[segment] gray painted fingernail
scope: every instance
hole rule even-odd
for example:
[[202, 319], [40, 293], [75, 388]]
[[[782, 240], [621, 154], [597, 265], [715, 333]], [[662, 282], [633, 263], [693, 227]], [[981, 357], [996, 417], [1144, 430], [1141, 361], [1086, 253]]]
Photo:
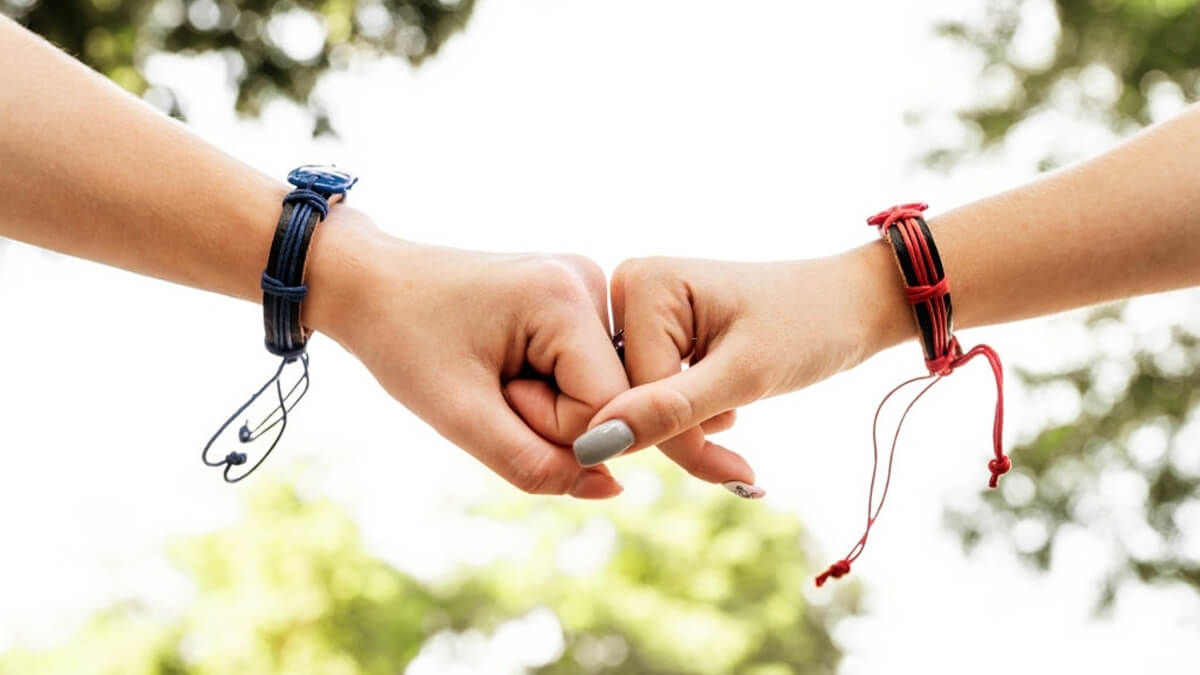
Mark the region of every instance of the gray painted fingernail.
[[623, 420], [615, 419], [603, 423], [586, 432], [575, 440], [573, 447], [577, 459], [582, 466], [591, 466], [599, 464], [619, 454], [633, 445], [634, 441], [634, 435], [630, 427]]
[[747, 499], [760, 499], [767, 493], [764, 489], [760, 487], [735, 480], [731, 480], [722, 484], [727, 490], [740, 497]]

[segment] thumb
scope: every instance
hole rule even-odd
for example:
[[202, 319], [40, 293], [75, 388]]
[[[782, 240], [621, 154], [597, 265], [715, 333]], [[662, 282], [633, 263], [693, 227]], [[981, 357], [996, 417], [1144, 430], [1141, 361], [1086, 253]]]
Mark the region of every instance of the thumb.
[[536, 433], [512, 410], [494, 381], [484, 373], [477, 378], [465, 378], [456, 386], [446, 387], [453, 394], [436, 406], [436, 411], [427, 419], [445, 438], [467, 451], [499, 475], [521, 490], [533, 494], [570, 494], [578, 498], [596, 499], [613, 497], [621, 492], [621, 486], [604, 467], [581, 467], [568, 448], [548, 441]]
[[598, 412], [589, 425], [589, 431], [575, 441], [576, 457], [607, 458], [628, 448], [637, 449], [655, 445], [686, 470], [704, 480], [715, 482], [737, 480], [753, 485], [754, 475], [747, 462], [734, 452], [708, 441], [699, 426], [706, 420], [750, 402], [760, 397], [746, 369], [739, 369], [736, 349], [724, 344], [725, 349], [715, 349], [693, 366], [675, 375], [636, 387], [618, 395]]

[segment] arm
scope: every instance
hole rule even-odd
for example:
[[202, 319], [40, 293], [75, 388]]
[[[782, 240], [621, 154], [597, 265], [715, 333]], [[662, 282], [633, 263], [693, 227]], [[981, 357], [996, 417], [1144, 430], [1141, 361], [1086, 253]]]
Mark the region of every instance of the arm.
[[[624, 420], [633, 431], [634, 449], [656, 444], [691, 473], [710, 480], [739, 479], [741, 467], [730, 460], [730, 453], [707, 440], [701, 422], [760, 398], [798, 389], [852, 367], [881, 350], [917, 336], [917, 330], [889, 246], [879, 241], [827, 259], [763, 264], [667, 259], [628, 260], [614, 273], [612, 288], [615, 325], [625, 328], [627, 367], [633, 387], [600, 410], [590, 426], [614, 419]], [[1200, 144], [1200, 106], [1174, 120], [1141, 134], [1104, 155], [1019, 188], [954, 210], [930, 221], [952, 289], [956, 327], [1011, 321], [1114, 299], [1200, 284], [1200, 154], [1191, 150]], [[679, 358], [691, 359], [694, 366], [680, 373]]]
[[[531, 492], [609, 498], [621, 489], [604, 467], [580, 468], [568, 446], [601, 405], [629, 384], [609, 341], [604, 276], [595, 263], [573, 256], [503, 256], [423, 246], [384, 235], [365, 214], [339, 204], [317, 229], [309, 250], [304, 323], [329, 335], [357, 355], [390, 393], [450, 439], [517, 486]], [[199, 140], [183, 126], [158, 113], [7, 19], [0, 19], [0, 192], [11, 197], [0, 214], [0, 235], [164, 279], [258, 302], [259, 283], [287, 187]], [[527, 370], [553, 377], [553, 387], [541, 378], [519, 379]]]
[[[8, 19], [0, 18], [0, 105], [0, 192], [14, 196], [0, 214], [0, 233], [33, 244], [153, 276], [250, 300], [260, 298], [258, 279], [269, 248], [286, 184], [268, 177], [208, 145], [188, 131]], [[318, 292], [314, 283], [314, 296], [305, 317], [320, 328], [325, 322], [323, 297], [332, 290], [327, 284]], [[327, 247], [314, 247], [315, 254]]]
[[[956, 326], [967, 327], [1005, 322], [1113, 300], [1200, 284], [1200, 156], [1191, 150], [1200, 146], [1200, 109], [1199, 105], [1100, 156], [1021, 187], [976, 202], [932, 219], [930, 224], [952, 283]], [[873, 352], [915, 335], [909, 310], [903, 301], [877, 311], [888, 318], [874, 340]], [[878, 258], [885, 246], [865, 246], [860, 255]], [[886, 273], [895, 270], [872, 259], [867, 266]], [[874, 284], [896, 280], [878, 278]]]

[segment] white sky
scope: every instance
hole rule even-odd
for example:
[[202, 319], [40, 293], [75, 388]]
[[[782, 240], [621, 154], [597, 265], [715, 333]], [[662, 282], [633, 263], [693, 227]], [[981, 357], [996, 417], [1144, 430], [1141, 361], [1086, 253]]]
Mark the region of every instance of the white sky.
[[[928, 141], [956, 133], [943, 122], [916, 131], [901, 123], [906, 109], [945, 111], [988, 88], [970, 54], [929, 37], [934, 20], [978, 12], [979, 2], [849, 3], [530, 0], [482, 0], [467, 30], [418, 72], [393, 60], [359, 63], [321, 88], [343, 137], [337, 142], [307, 140], [307, 121], [287, 106], [273, 106], [259, 122], [236, 121], [216, 62], [159, 61], [154, 76], [183, 85], [195, 129], [236, 155], [278, 176], [300, 162], [337, 162], [363, 177], [352, 198], [391, 231], [406, 238], [479, 249], [568, 251], [588, 254], [610, 270], [625, 257], [653, 254], [756, 260], [826, 255], [869, 239], [864, 217], [893, 202], [923, 199], [939, 211], [1030, 178], [1032, 161], [1049, 142], [1099, 150], [1107, 136], [1060, 114], [1018, 136], [1001, 156], [946, 177], [916, 169], [913, 160]], [[196, 457], [215, 425], [271, 372], [256, 307], [17, 245], [0, 247], [0, 373], [0, 445], [8, 464], [1, 476], [0, 644], [52, 642], [112, 599], [135, 593], [166, 609], [186, 602], [188, 590], [162, 557], [169, 539], [235, 523], [244, 487], [229, 488]], [[990, 376], [980, 365], [938, 386], [909, 421], [886, 514], [852, 577], [865, 585], [867, 613], [834, 631], [846, 654], [842, 673], [1056, 671], [1184, 673], [1200, 658], [1196, 596], [1139, 590], [1122, 594], [1114, 619], [1095, 623], [1088, 618], [1105, 539], [1081, 536], [1050, 576], [1030, 574], [1004, 549], [965, 557], [940, 522], [946, 503], [968, 503], [985, 483], [992, 395]], [[372, 550], [414, 574], [432, 577], [458, 561], [484, 560], [520, 543], [507, 530], [461, 516], [461, 506], [510, 490], [388, 398], [361, 366], [326, 339], [312, 345], [313, 386], [282, 446], [261, 471], [282, 476], [301, 463], [304, 489], [331, 495], [357, 515]], [[748, 408], [723, 442], [748, 456], [769, 494], [762, 507], [796, 512], [825, 559], [834, 560], [858, 535], [869, 464], [869, 425], [878, 396], [921, 368], [917, 347], [906, 344], [822, 385]], [[1045, 321], [963, 332], [966, 345], [986, 338], [1010, 366], [1053, 366], [1077, 344]], [[1007, 414], [1009, 444], [1049, 419], [1071, 416], [1071, 401], [1034, 401], [1013, 386]], [[1015, 47], [1034, 61], [1053, 37], [1044, 19], [1020, 35]], [[614, 462], [614, 473], [636, 486], [636, 471]]]

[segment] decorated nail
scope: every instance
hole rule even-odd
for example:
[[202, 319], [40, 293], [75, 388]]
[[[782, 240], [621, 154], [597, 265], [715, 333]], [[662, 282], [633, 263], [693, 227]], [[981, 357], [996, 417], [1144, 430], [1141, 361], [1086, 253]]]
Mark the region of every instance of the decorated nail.
[[621, 453], [633, 445], [634, 437], [632, 430], [626, 423], [618, 419], [614, 419], [603, 423], [586, 432], [575, 440], [573, 447], [577, 459], [582, 466], [591, 466], [599, 464]]
[[731, 480], [722, 484], [725, 488], [734, 494], [745, 499], [761, 499], [766, 493], [764, 489], [760, 487], [735, 480]]

